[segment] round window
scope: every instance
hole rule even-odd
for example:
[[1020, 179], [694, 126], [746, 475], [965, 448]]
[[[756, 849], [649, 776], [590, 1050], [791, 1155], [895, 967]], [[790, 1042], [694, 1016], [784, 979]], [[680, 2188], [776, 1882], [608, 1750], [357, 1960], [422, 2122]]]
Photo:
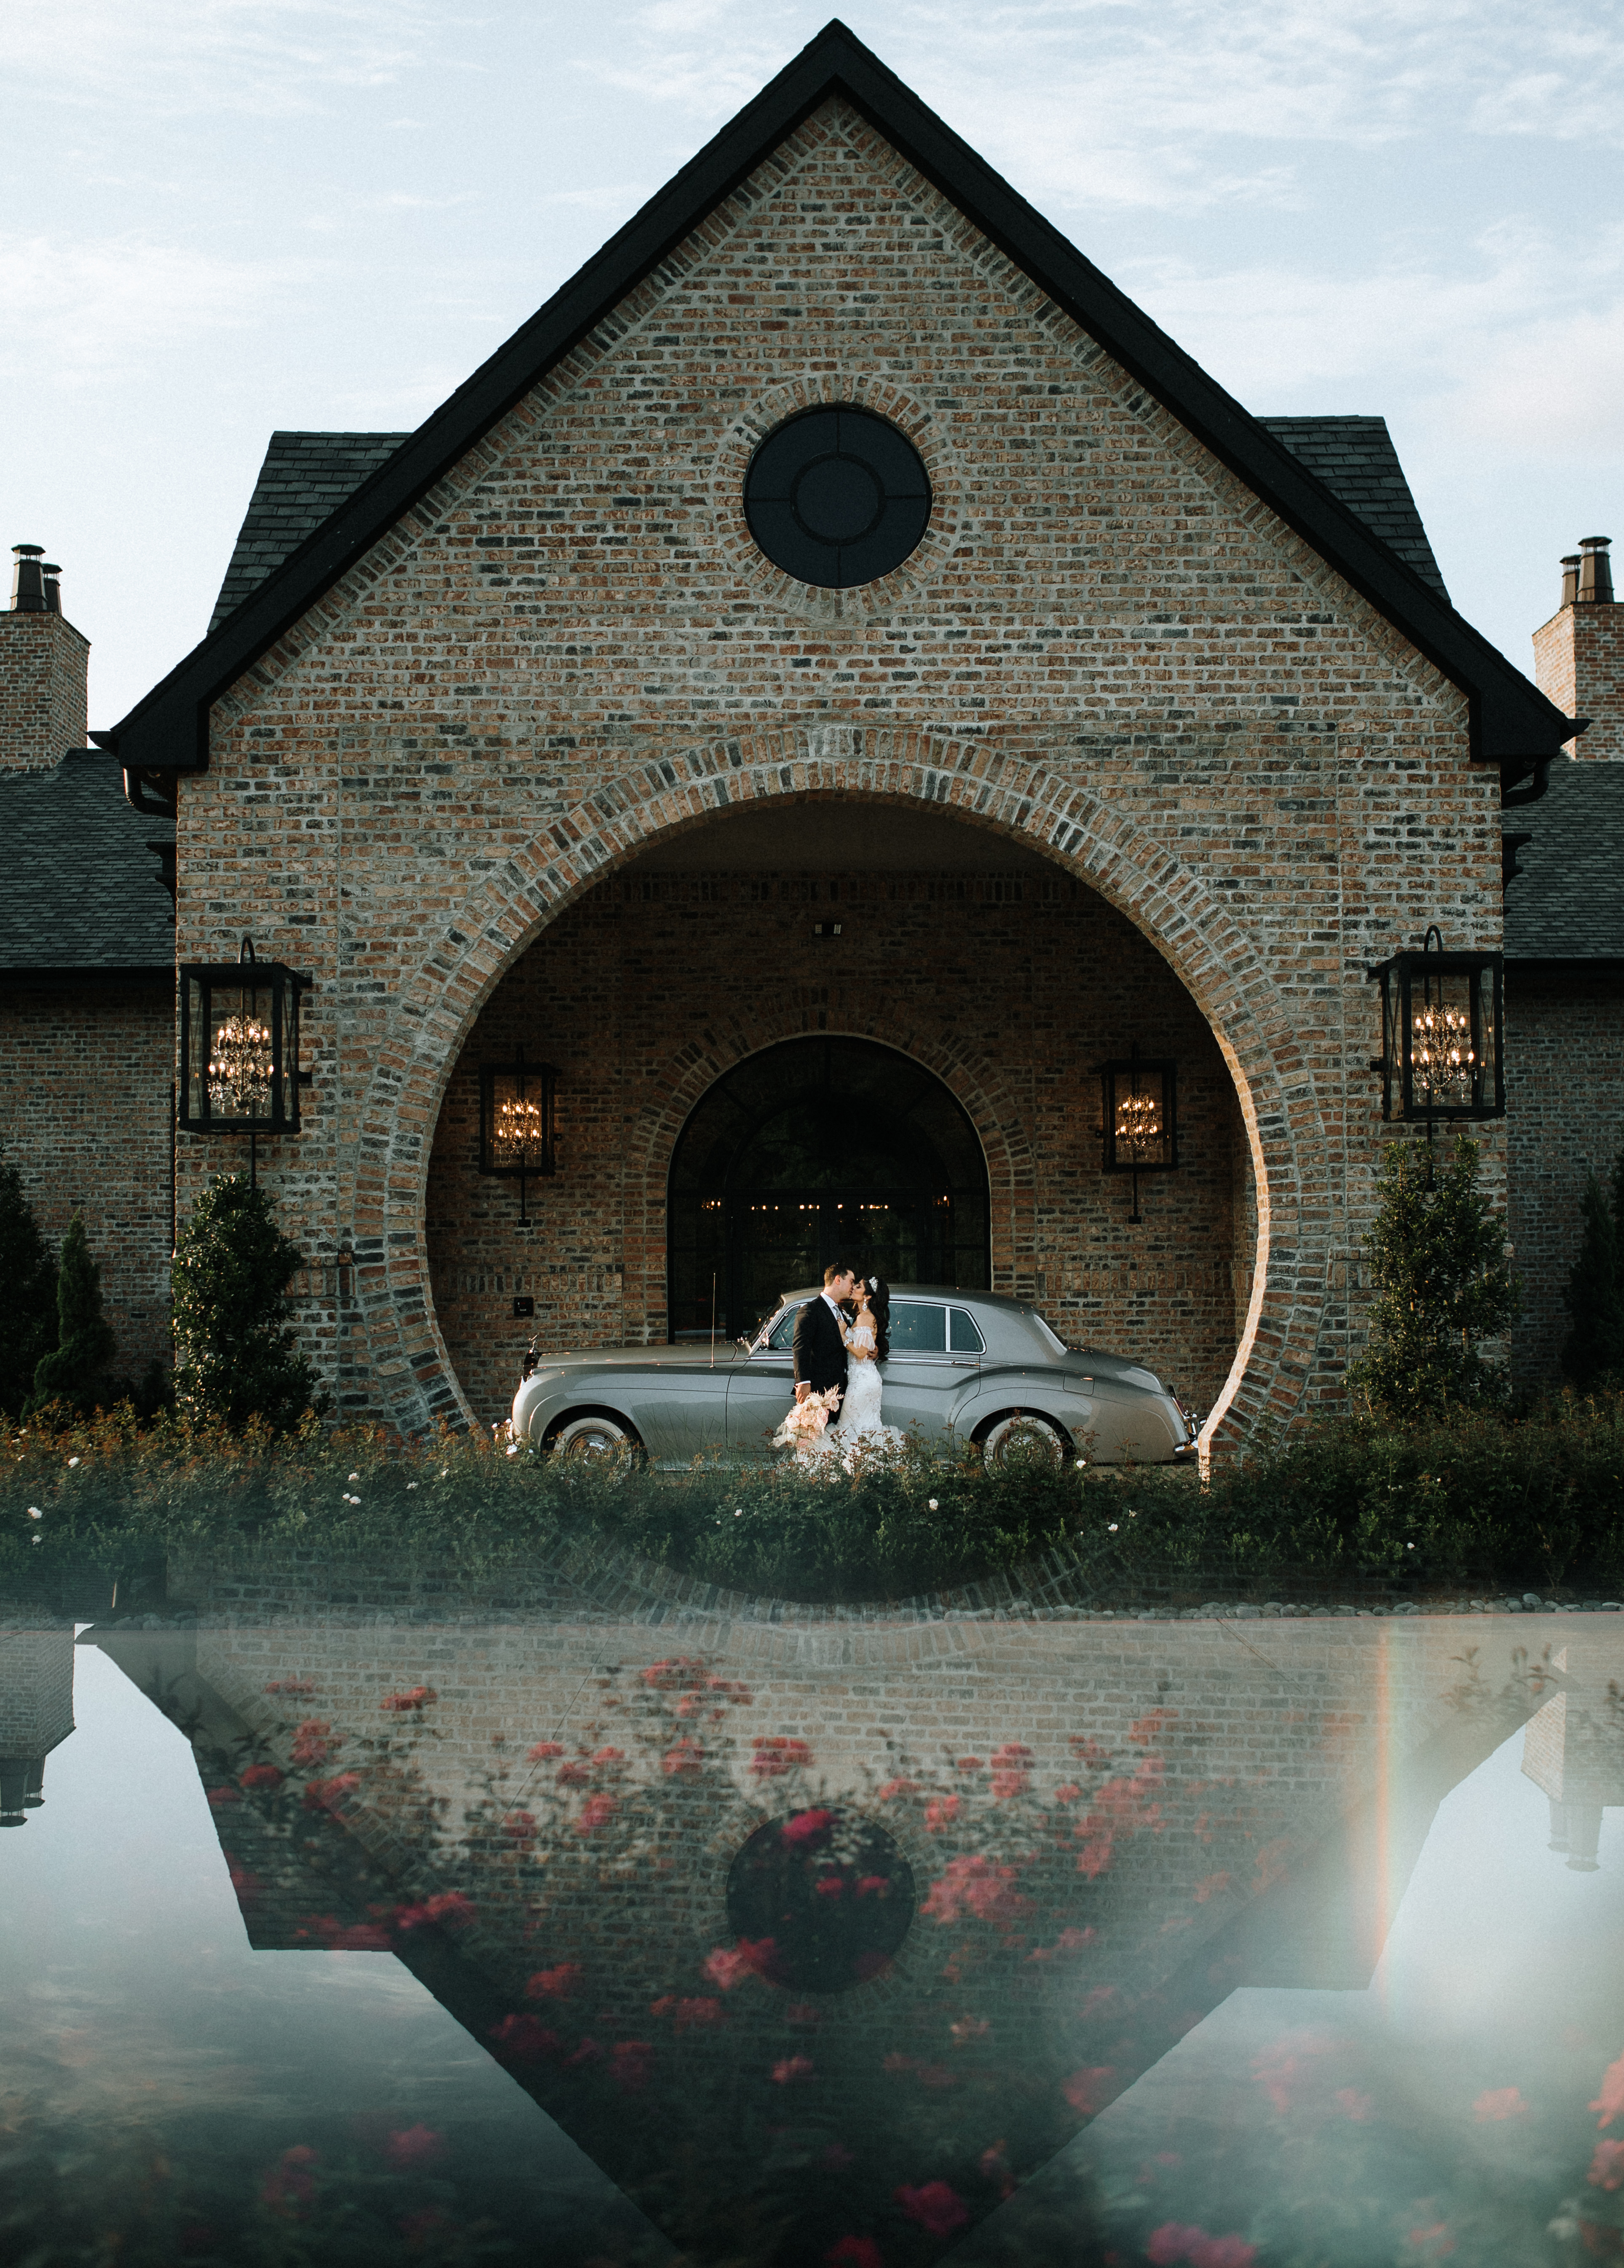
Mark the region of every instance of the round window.
[[803, 1809], [758, 1829], [739, 1852], [729, 1872], [725, 1898], [731, 1926], [747, 1948], [752, 1965], [766, 1980], [797, 1991], [837, 1992], [885, 1972], [907, 1934], [915, 1910], [913, 1873], [891, 1836], [882, 1827], [837, 1808]]
[[805, 584], [829, 588], [852, 588], [878, 579], [904, 562], [918, 546], [929, 522], [932, 499], [929, 477], [919, 453], [896, 426], [864, 409], [839, 405], [801, 414], [780, 427], [758, 447], [745, 479], [746, 513], [754, 541], [773, 563]]

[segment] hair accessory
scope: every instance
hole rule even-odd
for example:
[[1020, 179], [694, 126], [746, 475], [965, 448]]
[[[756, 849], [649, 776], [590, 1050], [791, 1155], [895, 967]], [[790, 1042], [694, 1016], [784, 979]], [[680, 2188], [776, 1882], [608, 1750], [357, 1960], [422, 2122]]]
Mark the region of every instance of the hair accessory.
[[877, 1277], [869, 1278], [869, 1289], [872, 1292], [877, 1292], [878, 1288], [878, 1280]]

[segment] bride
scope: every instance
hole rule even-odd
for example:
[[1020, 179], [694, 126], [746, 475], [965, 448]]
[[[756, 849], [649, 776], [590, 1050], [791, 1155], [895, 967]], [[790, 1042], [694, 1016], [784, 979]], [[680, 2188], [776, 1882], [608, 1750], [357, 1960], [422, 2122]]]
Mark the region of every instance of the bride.
[[849, 1467], [856, 1456], [877, 1449], [900, 1447], [905, 1438], [900, 1429], [883, 1423], [881, 1366], [889, 1354], [889, 1291], [884, 1278], [859, 1278], [854, 1291], [855, 1307], [852, 1321], [842, 1331], [849, 1358], [848, 1388], [835, 1437], [830, 1443]]

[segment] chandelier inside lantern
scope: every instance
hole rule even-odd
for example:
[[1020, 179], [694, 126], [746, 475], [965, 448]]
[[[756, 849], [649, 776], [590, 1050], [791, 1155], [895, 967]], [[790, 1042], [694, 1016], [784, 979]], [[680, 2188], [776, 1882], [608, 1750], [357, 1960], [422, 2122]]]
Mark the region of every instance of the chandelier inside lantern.
[[275, 1063], [272, 1028], [246, 1010], [224, 1017], [214, 1030], [207, 1070], [209, 1107], [218, 1116], [236, 1118], [270, 1117]]
[[1141, 1166], [1162, 1162], [1163, 1129], [1160, 1095], [1138, 1089], [1117, 1094], [1114, 1143], [1117, 1157], [1124, 1164]]
[[1436, 1107], [1468, 1107], [1473, 1103], [1478, 1057], [1473, 1043], [1471, 1014], [1468, 1008], [1427, 1005], [1413, 1014], [1413, 1057], [1415, 1093], [1418, 1101]]
[[547, 1147], [547, 1123], [539, 1101], [522, 1094], [509, 1093], [499, 1096], [495, 1132], [495, 1147], [499, 1163], [511, 1167], [522, 1163], [539, 1167]]

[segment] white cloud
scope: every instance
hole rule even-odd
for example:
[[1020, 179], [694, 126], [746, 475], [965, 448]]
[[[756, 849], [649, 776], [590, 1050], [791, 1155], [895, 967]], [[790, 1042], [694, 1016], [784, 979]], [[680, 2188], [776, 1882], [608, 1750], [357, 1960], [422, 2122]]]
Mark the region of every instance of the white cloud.
[[0, 350], [0, 376], [48, 371], [54, 382], [73, 384], [116, 369], [127, 372], [143, 354], [206, 331], [249, 328], [272, 320], [289, 291], [310, 281], [314, 267], [285, 258], [233, 261], [187, 246], [122, 239], [76, 243], [44, 236], [0, 239], [0, 304], [7, 309], [4, 348]]

